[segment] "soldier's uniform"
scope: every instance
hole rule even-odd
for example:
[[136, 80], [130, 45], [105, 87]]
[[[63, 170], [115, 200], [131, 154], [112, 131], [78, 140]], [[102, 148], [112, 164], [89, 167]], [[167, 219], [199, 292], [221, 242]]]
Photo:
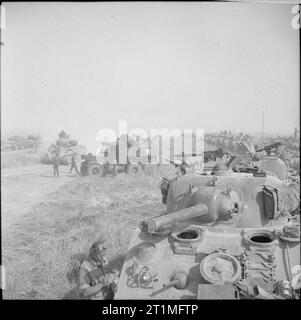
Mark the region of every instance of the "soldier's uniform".
[[108, 262], [105, 257], [104, 260], [101, 264], [96, 263], [93, 259], [89, 258], [91, 259], [84, 261], [81, 265], [79, 273], [79, 277], [80, 293], [83, 298], [83, 291], [88, 288], [92, 287], [98, 284], [102, 283], [104, 286], [99, 292], [93, 295], [90, 299], [102, 300], [107, 299], [113, 299], [114, 294], [110, 288], [107, 284], [105, 280], [105, 267], [107, 266]]
[[73, 169], [74, 168], [76, 172], [76, 174], [80, 174], [79, 173], [75, 159], [75, 155], [72, 155], [71, 160], [71, 165], [69, 173], [71, 174]]
[[55, 178], [55, 176], [59, 177], [59, 169], [60, 159], [58, 154], [55, 154], [53, 157], [52, 161], [53, 163], [53, 175]]

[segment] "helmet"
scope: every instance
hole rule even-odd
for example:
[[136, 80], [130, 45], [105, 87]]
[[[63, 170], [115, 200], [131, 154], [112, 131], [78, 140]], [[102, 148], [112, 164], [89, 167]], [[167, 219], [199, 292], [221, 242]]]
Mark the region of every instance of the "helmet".
[[89, 251], [92, 258], [94, 260], [98, 262], [98, 261], [102, 261], [104, 255], [106, 250], [106, 248], [103, 240], [99, 240], [95, 242], [94, 242]]

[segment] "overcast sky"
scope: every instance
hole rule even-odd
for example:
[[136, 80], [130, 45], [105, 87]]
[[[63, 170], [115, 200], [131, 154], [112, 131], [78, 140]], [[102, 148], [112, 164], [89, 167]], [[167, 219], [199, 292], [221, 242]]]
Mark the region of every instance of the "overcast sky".
[[54, 139], [62, 128], [89, 148], [93, 147], [98, 129], [117, 128], [119, 120], [127, 120], [130, 128], [200, 128], [210, 132], [222, 129], [232, 130], [235, 121], [235, 131], [260, 132], [262, 127], [261, 111], [265, 110], [265, 128], [267, 132], [290, 134], [299, 123], [299, 31], [292, 28], [292, 5], [274, 4], [220, 3], [107, 3], [5, 3], [6, 27], [2, 32], [1, 61], [1, 122], [3, 133], [20, 131], [39, 132], [47, 139]]

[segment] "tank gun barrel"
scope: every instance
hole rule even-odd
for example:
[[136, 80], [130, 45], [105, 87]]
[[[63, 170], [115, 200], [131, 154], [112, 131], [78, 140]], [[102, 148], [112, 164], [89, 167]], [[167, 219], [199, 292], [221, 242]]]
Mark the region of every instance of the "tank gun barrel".
[[175, 222], [185, 221], [185, 220], [194, 218], [206, 215], [208, 212], [208, 208], [206, 205], [202, 203], [203, 204], [198, 204], [191, 207], [185, 208], [169, 214], [167, 215], [157, 217], [142, 221], [139, 225], [141, 231], [144, 232], [154, 232], [167, 225], [171, 224]]
[[264, 147], [257, 150], [255, 151], [257, 152], [268, 151], [269, 153], [272, 149], [277, 148], [281, 145], [282, 145], [281, 142], [275, 142], [277, 143], [273, 143], [267, 146], [264, 146]]

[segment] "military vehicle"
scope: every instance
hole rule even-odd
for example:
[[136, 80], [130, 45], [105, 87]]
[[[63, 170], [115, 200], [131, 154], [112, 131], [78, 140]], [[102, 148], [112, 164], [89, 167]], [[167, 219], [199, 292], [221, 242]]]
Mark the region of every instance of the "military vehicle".
[[76, 155], [77, 157], [82, 154], [86, 152], [86, 148], [83, 146], [78, 144], [78, 141], [74, 139], [71, 139], [69, 135], [66, 134], [64, 130], [62, 130], [58, 135], [58, 140], [57, 138], [56, 142], [51, 144], [46, 152], [42, 155], [41, 156], [40, 160], [42, 164], [52, 164], [53, 161], [52, 158], [54, 154], [59, 153], [60, 162], [60, 166], [61, 165], [67, 166], [71, 164], [71, 161], [72, 155]]
[[39, 147], [41, 143], [41, 139], [40, 135], [28, 135], [26, 136], [12, 136], [5, 138], [1, 141], [1, 150], [4, 151], [8, 151], [27, 150], [35, 150]]
[[81, 155], [81, 162], [80, 171], [82, 176], [89, 176], [102, 177], [110, 174], [115, 176], [122, 172], [125, 172], [131, 175], [135, 175], [141, 173], [143, 170], [142, 165], [138, 162], [136, 163], [132, 161], [122, 165], [120, 164], [111, 164], [108, 162], [99, 162], [96, 156], [91, 155], [93, 154], [89, 154], [87, 155]]
[[273, 171], [266, 162], [264, 169], [251, 167], [233, 169], [233, 160], [227, 165], [218, 163], [210, 174], [185, 173], [171, 179], [163, 178], [161, 186], [162, 200], [166, 205], [166, 213], [140, 222], [139, 227], [133, 232], [114, 299], [293, 299], [300, 298], [300, 252], [299, 185], [291, 180], [280, 178], [286, 176], [286, 172], [280, 172], [280, 177], [268, 173]]
[[116, 175], [117, 173], [117, 166], [115, 165], [110, 165], [107, 163], [101, 163], [98, 161], [96, 156], [94, 156], [90, 153], [87, 155], [81, 155], [81, 160], [80, 171], [82, 176], [93, 176], [98, 177], [96, 176], [102, 177], [106, 175], [111, 174]]
[[[125, 172], [131, 175], [137, 175], [143, 172], [148, 173], [152, 175], [159, 167], [159, 166], [151, 164], [152, 156], [149, 154], [142, 155], [139, 147], [136, 148], [135, 155], [131, 155], [127, 154], [127, 159], [126, 163], [120, 163], [119, 158], [120, 160], [119, 153], [120, 153], [119, 142], [120, 137], [116, 139], [116, 143], [108, 143], [104, 149], [105, 151], [97, 156], [92, 156], [92, 154], [82, 155], [81, 173], [84, 177], [85, 175], [92, 176], [97, 176], [101, 177], [109, 174], [116, 175], [122, 172]], [[135, 141], [131, 138], [127, 136], [127, 151], [133, 146], [135, 145]]]

